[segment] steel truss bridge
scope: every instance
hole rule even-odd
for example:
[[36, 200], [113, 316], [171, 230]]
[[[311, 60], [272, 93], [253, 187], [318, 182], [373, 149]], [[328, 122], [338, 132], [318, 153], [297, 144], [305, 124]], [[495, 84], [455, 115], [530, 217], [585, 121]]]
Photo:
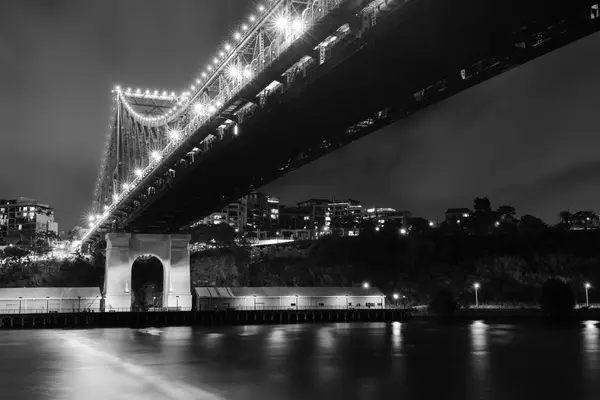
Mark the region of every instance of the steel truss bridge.
[[84, 244], [96, 241], [109, 231], [160, 233], [177, 232], [234, 200], [311, 161], [432, 104], [553, 50], [600, 30], [599, 0], [269, 0], [245, 21], [186, 90], [178, 93], [115, 86], [113, 111], [101, 171], [95, 189], [94, 206]]

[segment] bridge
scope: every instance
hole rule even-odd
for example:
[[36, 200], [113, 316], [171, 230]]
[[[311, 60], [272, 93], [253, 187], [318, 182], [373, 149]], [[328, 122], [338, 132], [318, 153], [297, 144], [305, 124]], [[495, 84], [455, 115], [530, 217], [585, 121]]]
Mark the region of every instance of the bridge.
[[301, 166], [385, 126], [481, 82], [599, 30], [600, 16], [598, 0], [268, 0], [243, 22], [184, 91], [174, 92], [118, 86], [114, 88], [114, 105], [101, 171], [95, 189], [94, 204], [84, 245], [96, 242], [109, 232], [164, 235], [179, 243], [185, 239], [177, 234], [214, 211]]

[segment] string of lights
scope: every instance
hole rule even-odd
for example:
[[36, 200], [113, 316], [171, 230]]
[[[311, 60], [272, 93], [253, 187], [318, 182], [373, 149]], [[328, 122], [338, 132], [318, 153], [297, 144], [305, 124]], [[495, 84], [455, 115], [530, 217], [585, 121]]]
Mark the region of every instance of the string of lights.
[[[178, 95], [174, 92], [135, 89], [128, 88], [124, 91], [119, 85], [114, 88], [116, 109], [121, 106], [137, 122], [147, 127], [164, 127], [168, 134], [168, 142], [164, 149], [152, 151], [149, 156], [149, 162], [146, 167], [136, 169], [132, 181], [122, 183], [121, 191], [113, 193], [110, 205], [103, 205], [103, 214], [95, 213], [88, 216], [89, 230], [83, 238], [83, 243], [102, 224], [111, 216], [113, 212], [142, 181], [151, 174], [192, 134], [201, 126], [220, 112], [226, 103], [236, 96], [243, 87], [277, 58], [314, 23], [346, 0], [315, 0], [303, 2], [304, 8], [301, 12], [292, 14], [289, 7], [279, 7], [296, 1], [293, 0], [272, 0], [269, 6], [258, 5], [256, 15], [252, 14], [232, 35], [233, 43], [227, 42], [196, 79], [189, 89]], [[176, 102], [173, 106], [162, 114], [149, 116], [137, 112], [127, 97], [151, 97]], [[241, 54], [251, 40], [256, 38], [265, 27], [278, 35], [271, 36], [270, 43], [254, 52], [250, 61], [246, 60]], [[96, 186], [97, 196], [105, 173], [115, 124], [110, 124], [99, 180]], [[167, 125], [184, 113], [190, 113], [189, 123], [182, 129], [166, 129]], [[219, 86], [214, 97], [203, 95], [217, 81]], [[239, 132], [236, 126], [235, 133]]]

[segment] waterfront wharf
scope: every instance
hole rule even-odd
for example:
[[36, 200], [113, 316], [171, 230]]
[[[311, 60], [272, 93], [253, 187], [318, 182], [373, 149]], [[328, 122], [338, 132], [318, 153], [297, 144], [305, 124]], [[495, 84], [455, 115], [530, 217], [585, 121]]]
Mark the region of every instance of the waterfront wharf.
[[361, 322], [389, 322], [398, 321], [403, 322], [411, 319], [411, 310], [402, 308], [385, 308], [381, 309], [319, 309], [287, 310], [202, 310], [176, 311], [116, 312], [81, 312], [6, 314], [0, 313], [0, 329], [15, 329], [19, 328], [34, 329], [88, 328], [101, 327], [130, 327], [134, 328], [151, 327], [204, 325], [204, 326], [219, 325], [293, 324], [300, 323]]

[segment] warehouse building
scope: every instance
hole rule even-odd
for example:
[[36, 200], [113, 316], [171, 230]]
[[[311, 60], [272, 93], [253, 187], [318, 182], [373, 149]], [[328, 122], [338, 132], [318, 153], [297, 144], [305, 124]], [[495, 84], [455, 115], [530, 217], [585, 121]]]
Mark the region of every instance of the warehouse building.
[[57, 312], [81, 312], [88, 311], [99, 312], [101, 308], [102, 295], [99, 287], [56, 288], [0, 288], [0, 314], [34, 313]]
[[334, 308], [344, 309], [367, 308], [385, 308], [385, 294], [378, 289], [373, 287], [364, 288], [360, 287], [197, 287], [194, 291], [196, 310], [216, 309], [237, 309], [241, 310], [266, 309], [305, 309]]

